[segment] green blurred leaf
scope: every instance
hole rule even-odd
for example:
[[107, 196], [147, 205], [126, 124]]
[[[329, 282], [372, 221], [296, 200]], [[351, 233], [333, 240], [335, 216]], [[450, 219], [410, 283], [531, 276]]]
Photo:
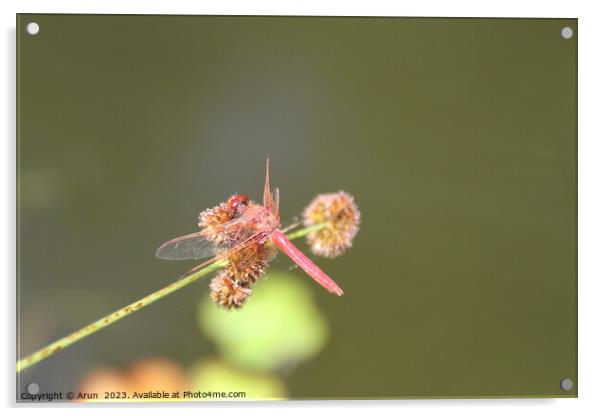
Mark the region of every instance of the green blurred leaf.
[[207, 298], [203, 299], [199, 308], [199, 321], [202, 331], [215, 341], [224, 357], [231, 362], [248, 369], [261, 370], [273, 370], [311, 358], [325, 345], [328, 334], [327, 323], [313, 301], [312, 292], [296, 277], [284, 272], [272, 272], [254, 286], [252, 296], [242, 309], [229, 311], [218, 307]]

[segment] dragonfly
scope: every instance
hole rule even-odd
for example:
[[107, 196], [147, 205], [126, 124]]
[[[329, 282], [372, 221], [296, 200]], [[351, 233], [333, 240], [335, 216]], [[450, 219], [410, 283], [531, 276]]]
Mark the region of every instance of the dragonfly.
[[235, 194], [227, 199], [226, 204], [230, 217], [223, 224], [194, 233], [175, 238], [164, 243], [156, 250], [156, 258], [167, 260], [207, 260], [189, 271], [183, 277], [187, 276], [204, 267], [220, 259], [232, 258], [237, 252], [241, 252], [254, 245], [272, 244], [285, 254], [314, 280], [328, 291], [341, 297], [344, 292], [333, 280], [291, 242], [280, 228], [279, 197], [279, 191], [276, 187], [273, 194], [270, 185], [270, 160], [268, 156], [266, 163], [266, 175], [265, 179], [262, 205], [251, 201], [246, 194]]

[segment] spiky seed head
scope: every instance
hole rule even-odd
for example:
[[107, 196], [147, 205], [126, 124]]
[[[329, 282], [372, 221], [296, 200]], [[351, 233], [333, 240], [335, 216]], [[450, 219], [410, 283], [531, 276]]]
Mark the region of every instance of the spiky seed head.
[[218, 206], [207, 209], [199, 214], [198, 219], [198, 226], [203, 229], [203, 236], [218, 246], [222, 245], [226, 243], [227, 237], [223, 231], [223, 225], [227, 223], [233, 219], [233, 213], [226, 203], [220, 203]]
[[266, 271], [270, 260], [276, 255], [276, 248], [270, 245], [263, 243], [253, 243], [243, 249], [234, 252], [227, 256], [228, 264], [226, 267], [228, 274], [237, 280], [250, 285], [255, 283]]
[[250, 296], [252, 292], [250, 288], [230, 277], [225, 269], [212, 279], [210, 285], [211, 293], [210, 295], [213, 302], [225, 308], [240, 308]]
[[310, 226], [320, 224], [327, 224], [324, 228], [308, 234], [307, 240], [314, 254], [332, 258], [343, 254], [347, 249], [351, 247], [354, 238], [359, 230], [360, 216], [360, 212], [355, 203], [353, 197], [344, 191], [334, 193], [322, 194], [317, 195], [305, 209], [303, 214], [304, 226]]

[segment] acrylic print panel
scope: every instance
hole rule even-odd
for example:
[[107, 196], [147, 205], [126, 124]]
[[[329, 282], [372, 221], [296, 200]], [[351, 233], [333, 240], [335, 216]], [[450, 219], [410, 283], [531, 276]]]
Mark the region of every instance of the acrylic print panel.
[[[576, 148], [576, 19], [514, 19], [52, 15], [18, 15], [18, 328], [17, 400], [22, 401], [346, 399], [488, 397], [577, 397]], [[267, 155], [270, 159], [270, 185], [265, 185]]]

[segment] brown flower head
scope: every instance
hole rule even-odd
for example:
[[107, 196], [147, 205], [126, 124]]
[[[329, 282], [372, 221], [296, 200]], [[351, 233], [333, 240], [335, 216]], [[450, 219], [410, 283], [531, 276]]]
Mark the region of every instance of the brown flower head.
[[250, 285], [255, 283], [265, 272], [271, 259], [276, 255], [276, 247], [266, 244], [254, 243], [240, 250], [235, 251], [227, 256], [228, 262], [226, 269], [229, 276], [240, 282]]
[[199, 214], [198, 219], [198, 226], [203, 229], [203, 235], [209, 240], [218, 246], [225, 244], [227, 241], [227, 236], [222, 232], [223, 228], [223, 225], [227, 223], [233, 219], [234, 215], [227, 205], [226, 203], [220, 203], [218, 206], [207, 209]]
[[211, 295], [210, 295], [213, 302], [226, 308], [240, 308], [249, 297], [252, 291], [250, 288], [230, 277], [225, 269], [215, 277], [214, 277], [210, 283]]
[[360, 213], [351, 195], [343, 191], [335, 193], [317, 195], [304, 211], [303, 216], [305, 226], [311, 226], [321, 224], [327, 224], [321, 229], [307, 235], [308, 242], [314, 254], [332, 258], [343, 254], [346, 250], [352, 246], [353, 240], [359, 229]]

